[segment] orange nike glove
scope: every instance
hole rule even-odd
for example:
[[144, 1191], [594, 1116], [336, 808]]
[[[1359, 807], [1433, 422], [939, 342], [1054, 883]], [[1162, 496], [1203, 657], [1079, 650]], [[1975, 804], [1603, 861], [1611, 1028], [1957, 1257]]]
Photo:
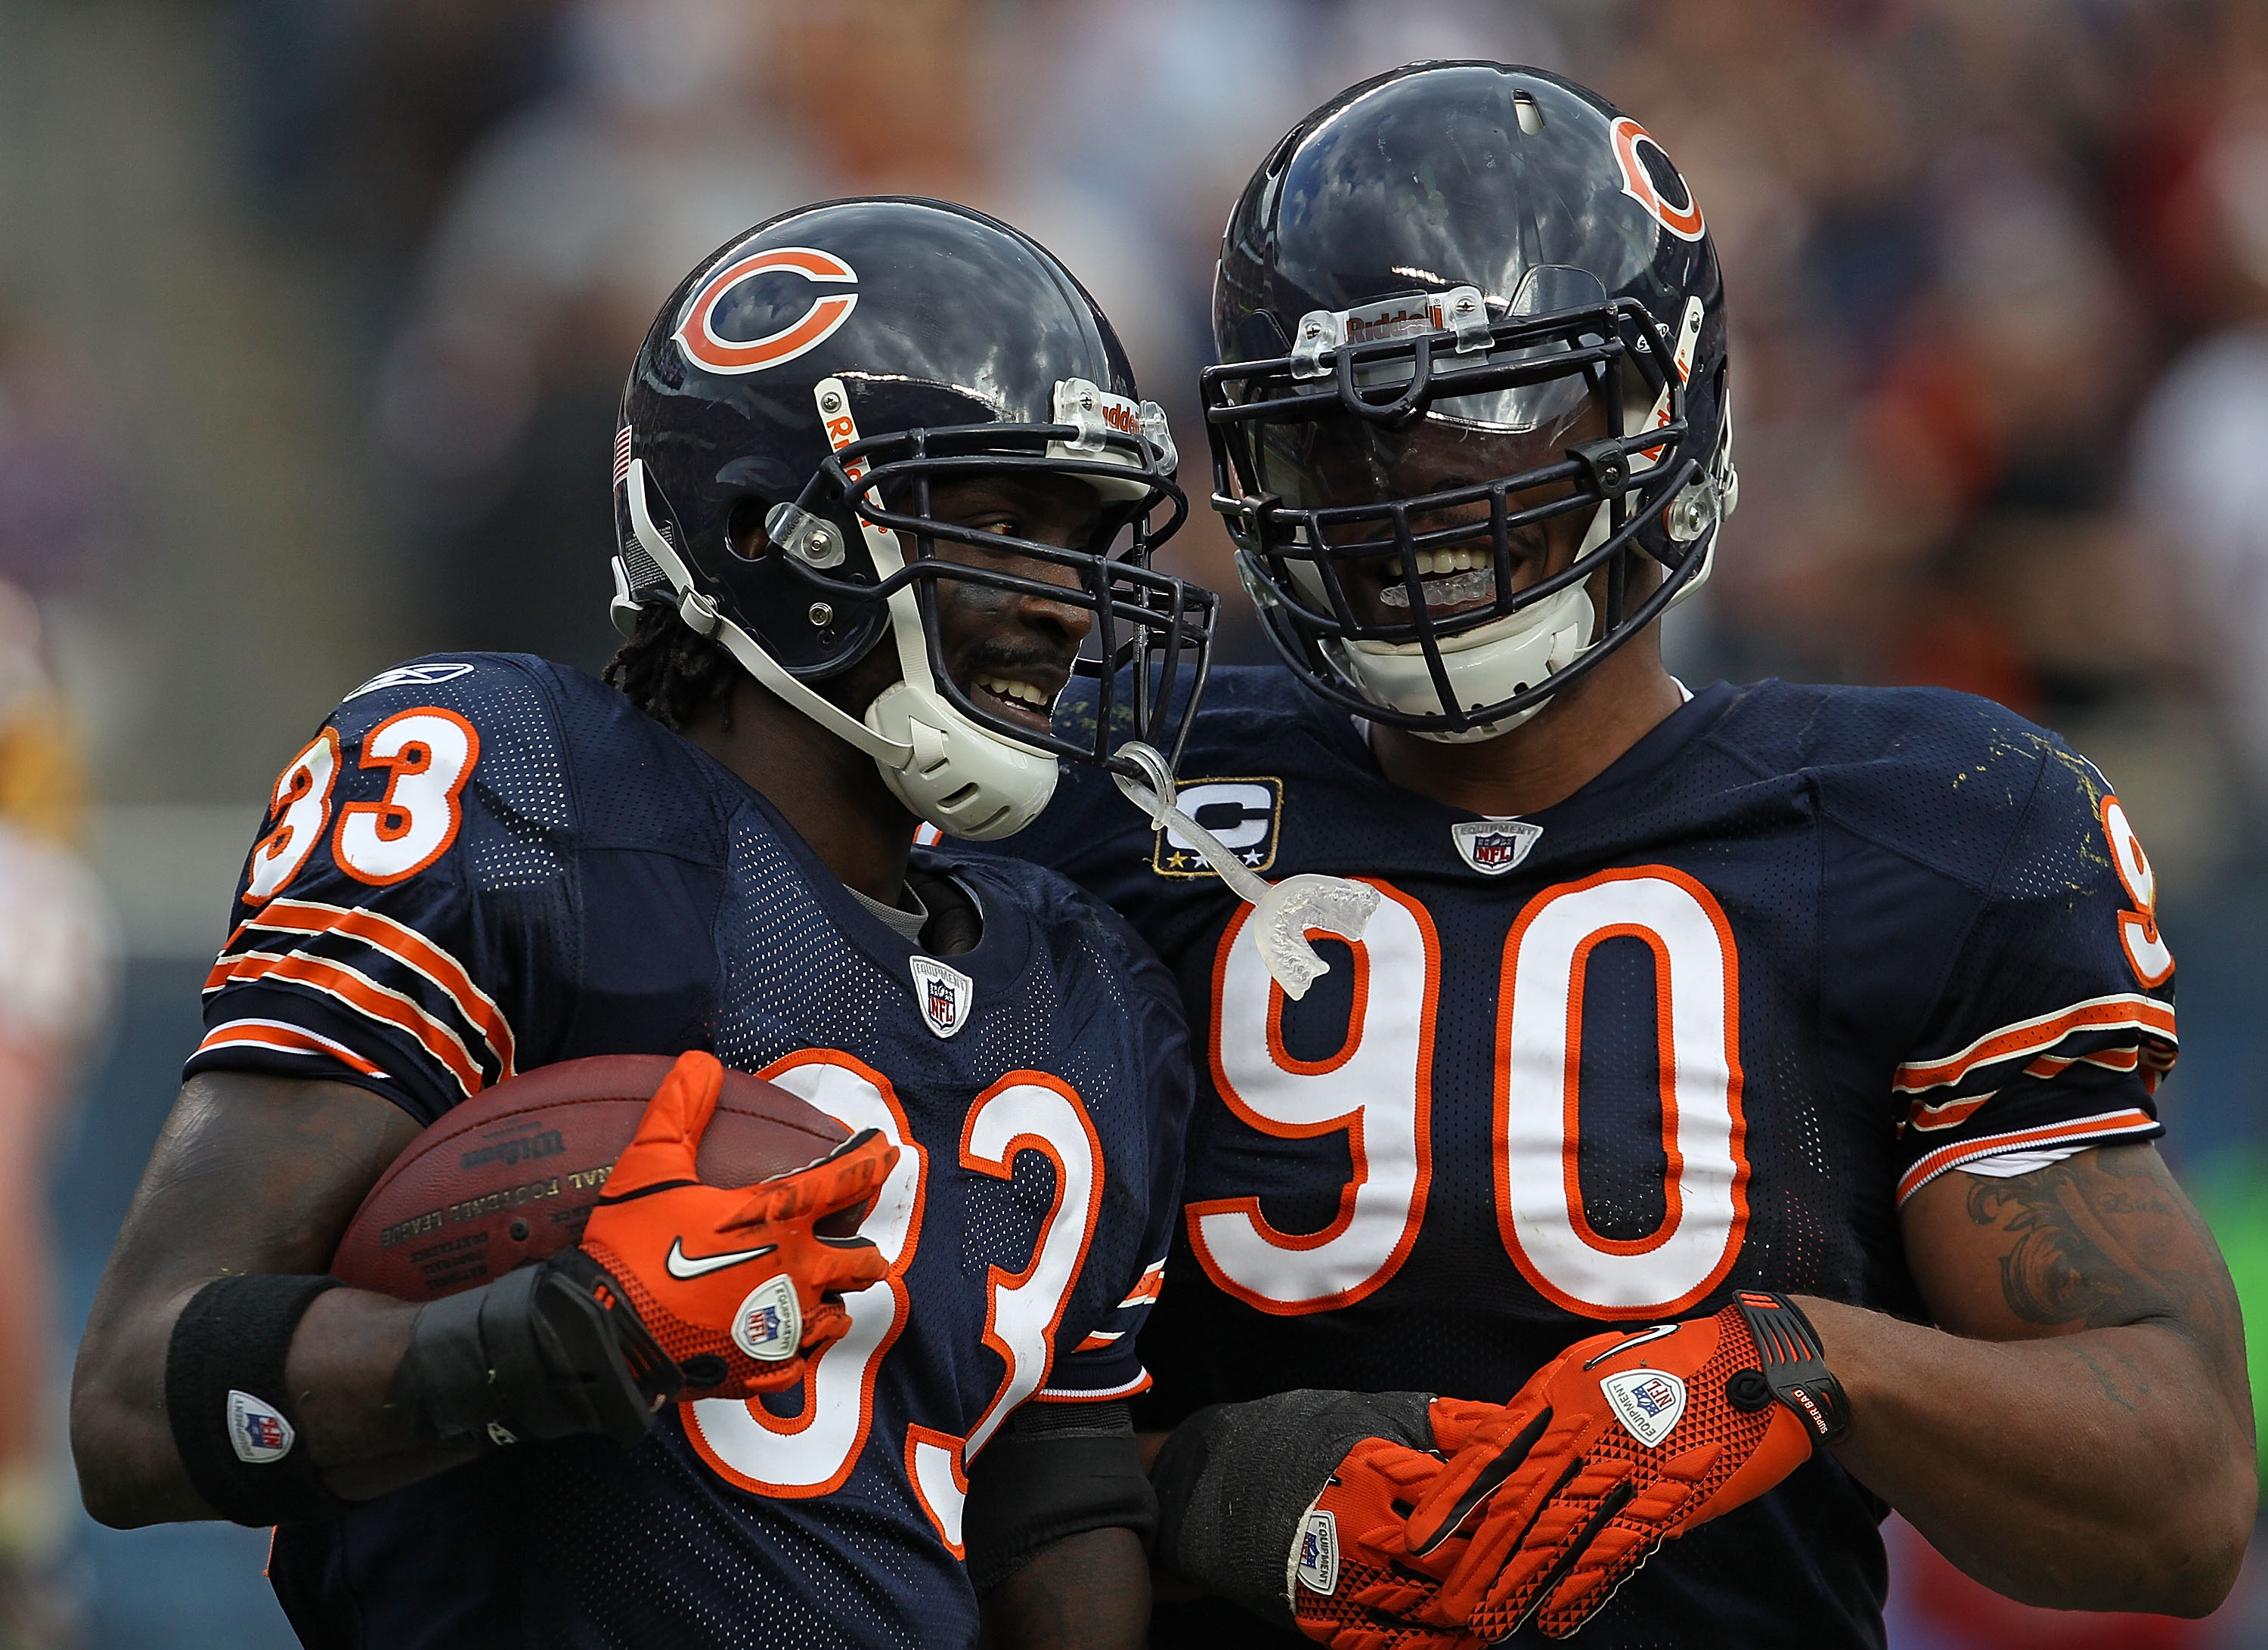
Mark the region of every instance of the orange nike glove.
[[693, 1396], [734, 1398], [792, 1386], [802, 1378], [807, 1359], [843, 1337], [850, 1325], [839, 1297], [882, 1279], [887, 1265], [871, 1240], [818, 1236], [814, 1223], [871, 1198], [895, 1164], [897, 1149], [869, 1129], [803, 1168], [737, 1190], [709, 1186], [697, 1181], [696, 1154], [722, 1087], [723, 1068], [711, 1054], [693, 1051], [681, 1055], [646, 1107], [636, 1135], [608, 1176], [606, 1194], [590, 1212], [581, 1247], [613, 1290], [681, 1372]]
[[1572, 1633], [1662, 1542], [1763, 1495], [1848, 1427], [1845, 1402], [1803, 1314], [1783, 1295], [1742, 1291], [1734, 1304], [1710, 1318], [1584, 1339], [1538, 1373], [1494, 1418], [1482, 1422], [1432, 1480], [1406, 1522], [1414, 1562], [1425, 1565], [1471, 1525], [1469, 1539], [1425, 1611], [1427, 1618], [1466, 1626], [1483, 1642], [1496, 1642], [1534, 1621], [1547, 1638]]
[[[1404, 1520], [1449, 1465], [1445, 1456], [1381, 1437], [1366, 1437], [1351, 1448], [1302, 1521], [1293, 1560], [1291, 1594], [1296, 1623], [1305, 1636], [1338, 1650], [1478, 1650], [1483, 1641], [1463, 1628], [1427, 1619], [1441, 1585], [1465, 1551], [1468, 1538], [1454, 1535], [1423, 1558], [1409, 1554]], [[1476, 1428], [1502, 1413], [1499, 1406], [1437, 1398], [1429, 1403], [1426, 1415], [1440, 1450], [1456, 1450]]]

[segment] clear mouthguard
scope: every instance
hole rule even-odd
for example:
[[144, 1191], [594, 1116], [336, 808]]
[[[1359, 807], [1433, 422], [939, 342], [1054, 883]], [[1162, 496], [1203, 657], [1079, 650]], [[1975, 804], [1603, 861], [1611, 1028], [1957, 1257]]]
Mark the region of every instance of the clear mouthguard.
[[1160, 752], [1138, 741], [1129, 741], [1116, 752], [1144, 770], [1148, 784], [1114, 771], [1118, 789], [1148, 815], [1154, 829], [1168, 826], [1197, 850], [1237, 896], [1254, 908], [1248, 931], [1271, 978], [1294, 1000], [1301, 999], [1313, 982], [1330, 969], [1306, 937], [1314, 930], [1336, 934], [1353, 943], [1360, 940], [1381, 896], [1373, 887], [1336, 877], [1304, 873], [1271, 884], [1246, 868], [1236, 854], [1175, 806], [1175, 785], [1169, 768]]

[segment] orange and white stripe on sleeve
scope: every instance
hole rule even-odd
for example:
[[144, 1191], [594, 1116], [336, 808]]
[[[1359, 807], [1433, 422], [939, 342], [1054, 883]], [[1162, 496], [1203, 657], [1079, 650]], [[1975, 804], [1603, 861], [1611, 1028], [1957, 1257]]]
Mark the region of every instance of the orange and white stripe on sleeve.
[[2154, 1132], [2160, 1127], [2154, 1118], [2137, 1107], [1952, 1143], [1925, 1154], [1907, 1169], [1897, 1182], [1896, 1199], [1900, 1204], [1940, 1175], [1977, 1160], [2009, 1153], [2100, 1144]]
[[[282, 985], [313, 995], [416, 1046], [465, 1097], [515, 1074], [515, 1039], [506, 1014], [453, 955], [406, 924], [372, 910], [278, 898], [239, 927], [206, 978], [207, 997], [232, 984]], [[284, 1037], [279, 1022], [271, 1016], [224, 1021], [210, 1031], [197, 1052], [236, 1045], [341, 1058], [342, 1044], [300, 1027], [297, 1039]], [[376, 1063], [363, 1052], [342, 1063], [376, 1075]]]
[[1999, 1028], [1950, 1055], [1906, 1062], [1895, 1073], [1893, 1091], [1910, 1101], [1899, 1127], [1929, 1134], [1954, 1130], [1964, 1125], [2015, 1076], [2050, 1079], [2081, 1063], [2117, 1072], [2139, 1072], [2150, 1087], [2172, 1065], [2178, 1042], [2172, 1005], [2142, 994], [2126, 993], [2095, 998]]

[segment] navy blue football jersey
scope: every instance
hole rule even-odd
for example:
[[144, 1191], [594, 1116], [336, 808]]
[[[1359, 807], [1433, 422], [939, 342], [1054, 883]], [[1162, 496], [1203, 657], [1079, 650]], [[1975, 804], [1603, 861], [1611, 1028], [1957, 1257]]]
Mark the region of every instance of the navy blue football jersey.
[[951, 958], [929, 956], [863, 907], [764, 799], [722, 765], [591, 678], [526, 657], [471, 655], [403, 666], [353, 693], [284, 772], [239, 890], [235, 927], [208, 981], [205, 1038], [188, 1066], [320, 1077], [367, 1086], [424, 1122], [515, 1072], [588, 1055], [704, 1050], [792, 1090], [852, 1128], [880, 1128], [902, 1153], [863, 1228], [892, 1263], [888, 1279], [847, 1299], [853, 1327], [798, 1389], [756, 1401], [684, 1403], [634, 1451], [593, 1439], [515, 1447], [277, 1538], [270, 1576], [308, 1643], [389, 1646], [924, 1646], [974, 1644], [977, 1610], [959, 1546], [965, 1466], [1019, 1403], [1125, 1398], [1148, 1383], [1136, 1348], [1170, 1241], [1189, 1091], [1186, 1035], [1173, 981], [1122, 920], [1050, 872], [996, 858], [921, 852], [924, 873], [955, 879], [982, 912], [982, 940]]
[[[1048, 813], [1003, 850], [1042, 857], [1128, 915], [1180, 978], [1200, 1069], [1181, 1230], [1144, 1350], [1158, 1380], [1144, 1423], [1287, 1389], [1413, 1389], [1502, 1402], [1566, 1345], [1603, 1326], [1705, 1313], [1742, 1286], [1802, 1293], [1926, 1317], [1902, 1254], [1897, 1206], [1933, 1175], [1985, 1156], [2155, 1136], [2152, 1088], [2173, 1052], [2172, 961], [2156, 929], [2150, 866], [2102, 777], [2055, 738], [1988, 702], [1943, 691], [1719, 685], [1699, 693], [1577, 795], [1525, 819], [1482, 819], [1388, 784], [1356, 726], [1274, 668], [1217, 672], [1182, 768], [1182, 807], [1263, 877], [1318, 872], [1361, 877], [1384, 895], [1360, 946], [1318, 942], [1332, 969], [1295, 1004], [1272, 984], [1243, 932], [1247, 915], [1193, 846], [1130, 811], [1108, 782], [1070, 772]], [[1881, 1645], [1884, 1508], [1823, 1454], [1770, 1495], [1665, 1547], [1581, 1632], [1592, 1648]], [[1160, 1644], [1275, 1643], [1255, 1622], [1161, 1607]]]

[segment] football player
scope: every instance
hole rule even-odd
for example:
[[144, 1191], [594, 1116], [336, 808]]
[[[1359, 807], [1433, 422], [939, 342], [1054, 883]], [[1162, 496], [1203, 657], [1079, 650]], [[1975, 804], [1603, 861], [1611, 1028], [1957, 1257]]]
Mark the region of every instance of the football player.
[[[1217, 673], [1183, 765], [1181, 807], [1252, 872], [1360, 875], [1382, 896], [1359, 945], [1322, 944], [1333, 970], [1292, 1001], [1259, 969], [1243, 912], [1200, 843], [1127, 817], [1099, 779], [1077, 776], [1013, 852], [1041, 855], [1129, 915], [1178, 975], [1201, 1055], [1182, 1226], [1148, 1340], [1164, 1564], [1207, 1598], [1159, 1605], [1158, 1645], [1525, 1643], [1575, 1632], [1591, 1646], [1880, 1646], [1886, 1573], [1876, 1524], [1893, 1505], [1970, 1573], [2021, 1599], [2063, 1607], [2205, 1613], [2228, 1591], [2250, 1529], [2255, 1496], [2241, 1330], [2219, 1253], [2158, 1158], [2153, 1089], [2175, 1055], [2171, 957], [2156, 924], [2152, 868], [2107, 781], [2057, 738], [1992, 703], [1946, 691], [1719, 684], [1690, 693], [1663, 669], [1656, 621], [1704, 579], [1736, 497], [1724, 296], [1702, 203], [1643, 127], [1579, 85], [1524, 68], [1413, 64], [1344, 92], [1288, 133], [1253, 176], [1226, 228], [1204, 395], [1219, 509], [1280, 666]], [[1065, 727], [1112, 714], [1076, 700]]]
[[[1116, 759], [1049, 732], [1049, 708], [1075, 668], [1165, 674], [1206, 649], [1213, 599], [1148, 569], [1151, 545], [1182, 519], [1171, 443], [1104, 316], [1058, 261], [1017, 231], [960, 207], [858, 199], [784, 214], [704, 260], [665, 305], [630, 374], [615, 454], [616, 621], [630, 635], [603, 683], [526, 656], [434, 656], [386, 672], [351, 692], [284, 770], [207, 988], [206, 1031], [102, 1284], [77, 1373], [72, 1434], [87, 1506], [112, 1525], [216, 1516], [279, 1527], [269, 1573], [306, 1644], [420, 1646], [971, 1646], [984, 1624], [999, 1644], [1138, 1642], [1153, 1508], [1125, 1405], [1148, 1382], [1136, 1351], [1173, 1225], [1189, 1077], [1174, 985], [1122, 921], [1051, 873], [1003, 859], [909, 850], [920, 821], [969, 839], [1014, 832], [1048, 801], [1059, 758]], [[320, 1275], [364, 1193], [425, 1123], [514, 1072], [599, 1052], [681, 1053], [575, 1250], [424, 1308], [341, 1287]], [[858, 1131], [837, 1154], [784, 1182], [733, 1195], [686, 1182], [721, 1062], [768, 1077]], [[707, 1308], [695, 1261], [731, 1252], [788, 1279], [804, 1326], [754, 1352]], [[1169, 748], [1189, 701], [1169, 696], [1132, 708], [1144, 739]], [[827, 1242], [814, 1220], [872, 1197], [859, 1241]]]

